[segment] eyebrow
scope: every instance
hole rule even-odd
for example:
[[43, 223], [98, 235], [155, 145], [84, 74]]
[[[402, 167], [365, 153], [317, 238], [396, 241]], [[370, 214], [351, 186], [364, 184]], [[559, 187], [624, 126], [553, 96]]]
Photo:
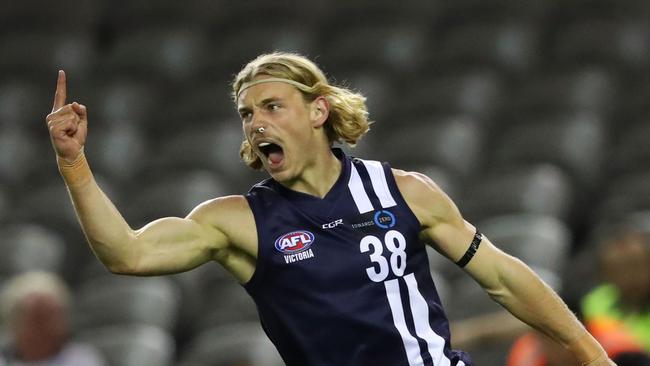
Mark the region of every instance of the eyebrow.
[[[258, 105], [265, 105], [273, 102], [280, 101], [283, 99], [279, 97], [270, 97], [263, 99], [260, 103], [259, 101]], [[240, 114], [242, 113], [251, 111], [251, 108], [247, 107], [240, 107], [239, 106], [238, 111]]]

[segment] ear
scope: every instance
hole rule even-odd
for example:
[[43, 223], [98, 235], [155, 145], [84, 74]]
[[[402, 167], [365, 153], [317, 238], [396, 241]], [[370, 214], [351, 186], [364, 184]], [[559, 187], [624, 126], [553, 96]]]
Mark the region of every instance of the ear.
[[310, 116], [312, 123], [313, 127], [321, 127], [325, 123], [328, 118], [329, 114], [329, 108], [330, 108], [328, 100], [322, 96], [318, 96], [315, 100], [311, 102], [310, 111]]

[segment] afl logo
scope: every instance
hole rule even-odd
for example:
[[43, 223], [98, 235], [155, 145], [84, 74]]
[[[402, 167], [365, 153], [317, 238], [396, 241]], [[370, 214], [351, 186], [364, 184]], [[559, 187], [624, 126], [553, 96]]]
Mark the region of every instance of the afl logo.
[[379, 228], [386, 229], [394, 227], [396, 223], [396, 219], [394, 215], [390, 212], [385, 210], [380, 210], [375, 213], [374, 218], [374, 222]]
[[307, 231], [295, 231], [283, 235], [277, 238], [275, 242], [275, 248], [279, 251], [286, 254], [290, 254], [300, 252], [306, 250], [314, 243], [315, 237], [311, 232]]

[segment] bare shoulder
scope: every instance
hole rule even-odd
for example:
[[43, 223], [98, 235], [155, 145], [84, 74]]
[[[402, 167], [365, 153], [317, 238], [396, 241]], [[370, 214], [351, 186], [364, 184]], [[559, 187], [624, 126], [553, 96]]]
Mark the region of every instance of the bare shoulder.
[[416, 195], [420, 193], [425, 193], [422, 191], [436, 190], [440, 188], [429, 177], [421, 173], [412, 171], [407, 171], [393, 168], [392, 171], [398, 186], [403, 195], [407, 194]]
[[187, 217], [203, 225], [207, 225], [215, 228], [222, 232], [229, 240], [230, 244], [252, 255], [256, 255], [257, 249], [257, 235], [254, 217], [247, 200], [243, 195], [230, 195], [209, 200], [204, 202], [196, 207]]
[[190, 212], [187, 217], [203, 224], [207, 224], [222, 228], [227, 225], [230, 221], [244, 217], [248, 214], [252, 214], [249, 206], [244, 196], [238, 195], [232, 195], [212, 199], [202, 203]]
[[436, 224], [437, 221], [444, 219], [457, 210], [454, 204], [442, 189], [430, 178], [422, 173], [402, 170], [398, 169], [392, 169], [397, 185], [402, 195], [413, 212], [424, 227], [430, 227]]
[[413, 212], [420, 222], [422, 227], [420, 238], [451, 260], [456, 261], [461, 258], [475, 232], [475, 228], [471, 224], [464, 220], [456, 205], [441, 188], [426, 175], [415, 172], [407, 172], [399, 170], [393, 170], [398, 187], [402, 195]]

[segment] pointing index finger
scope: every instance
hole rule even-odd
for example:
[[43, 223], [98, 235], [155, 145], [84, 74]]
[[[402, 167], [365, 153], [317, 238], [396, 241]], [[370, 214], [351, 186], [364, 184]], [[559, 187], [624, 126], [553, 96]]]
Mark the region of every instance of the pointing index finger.
[[66, 93], [67, 95], [66, 86], [66, 76], [64, 70], [59, 70], [58, 74], [56, 91], [54, 97], [53, 107], [52, 112], [53, 112], [64, 106], [66, 102]]

